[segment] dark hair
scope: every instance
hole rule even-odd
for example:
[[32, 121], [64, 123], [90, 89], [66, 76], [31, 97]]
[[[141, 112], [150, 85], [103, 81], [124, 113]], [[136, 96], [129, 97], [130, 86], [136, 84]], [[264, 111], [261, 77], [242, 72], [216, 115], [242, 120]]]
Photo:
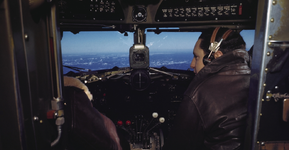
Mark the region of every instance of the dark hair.
[[[220, 46], [220, 48], [219, 50], [223, 52], [223, 54], [227, 53], [236, 49], [245, 49], [245, 46], [246, 44], [243, 39], [241, 35], [235, 30], [233, 30], [226, 39], [227, 40], [223, 40]], [[202, 33], [199, 38], [199, 39], [203, 39], [202, 40], [200, 44], [200, 48], [204, 50], [205, 54], [211, 53], [210, 52], [210, 50], [208, 49], [211, 43], [210, 42], [212, 34], [215, 28], [211, 28], [203, 32]], [[227, 28], [220, 28], [216, 36], [215, 41], [219, 42], [226, 31], [230, 29]]]

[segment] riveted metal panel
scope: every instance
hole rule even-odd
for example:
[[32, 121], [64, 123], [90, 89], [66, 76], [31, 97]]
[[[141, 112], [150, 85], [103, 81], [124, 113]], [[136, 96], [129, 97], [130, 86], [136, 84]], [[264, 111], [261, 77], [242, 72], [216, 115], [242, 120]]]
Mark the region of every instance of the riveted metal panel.
[[272, 96], [276, 92], [286, 93], [286, 92], [289, 73], [288, 66], [289, 68], [288, 30], [288, 13], [285, 11], [289, 8], [288, 1], [284, 0], [268, 0], [266, 1], [259, 1], [257, 21], [256, 22], [255, 37], [253, 55], [251, 81], [249, 103], [249, 124], [247, 132], [251, 134], [251, 139], [247, 137], [246, 146], [250, 145], [252, 146], [245, 149], [254, 149], [259, 145], [265, 141], [280, 141], [289, 140], [288, 136], [289, 132], [289, 126], [288, 122], [284, 122], [282, 118], [283, 101], [276, 102]]
[[289, 9], [289, 1], [287, 0], [275, 0], [274, 4], [272, 0], [272, 3], [270, 9], [271, 9], [269, 13], [270, 21], [270, 23], [268, 27], [268, 34], [272, 36], [273, 37], [269, 40], [285, 41], [289, 41], [289, 36], [286, 34], [283, 33], [289, 33], [289, 19], [288, 15]]

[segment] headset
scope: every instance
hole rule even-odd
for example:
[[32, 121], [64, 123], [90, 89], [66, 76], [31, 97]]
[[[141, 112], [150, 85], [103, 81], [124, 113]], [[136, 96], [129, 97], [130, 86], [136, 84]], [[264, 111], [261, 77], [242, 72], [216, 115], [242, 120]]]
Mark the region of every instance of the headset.
[[204, 56], [203, 61], [204, 65], [206, 65], [212, 61], [214, 60], [214, 56], [211, 54], [217, 52], [220, 48], [220, 46], [223, 40], [225, 40], [229, 35], [232, 31], [231, 29], [227, 30], [223, 35], [220, 41], [219, 42], [215, 41], [216, 39], [217, 34], [220, 28], [221, 27], [217, 27], [213, 32], [212, 36], [211, 37], [210, 43], [211, 43], [209, 47], [210, 53]]

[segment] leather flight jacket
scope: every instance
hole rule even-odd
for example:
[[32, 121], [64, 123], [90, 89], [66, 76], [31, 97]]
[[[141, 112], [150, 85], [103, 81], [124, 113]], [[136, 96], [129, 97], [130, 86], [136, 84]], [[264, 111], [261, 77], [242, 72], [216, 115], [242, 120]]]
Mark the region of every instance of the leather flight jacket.
[[99, 112], [99, 111], [92, 106], [92, 104], [83, 90], [75, 87], [68, 87], [70, 86], [64, 88], [64, 92], [66, 100], [66, 105], [64, 109], [65, 111], [66, 121], [65, 119], [66, 130], [64, 135], [68, 135], [63, 140], [67, 142], [68, 147], [66, 148], [69, 150], [121, 150], [121, 149], [118, 143], [114, 137], [118, 135], [111, 134], [115, 129], [113, 122], [107, 124], [110, 120]]
[[179, 107], [173, 128], [169, 134], [169, 136], [164, 145], [164, 150], [205, 150], [209, 149], [220, 150], [228, 150], [241, 149], [243, 145], [245, 136], [247, 112], [247, 101], [249, 89], [250, 75], [249, 56], [246, 50], [238, 49], [225, 54], [203, 67], [195, 77], [184, 94], [184, 98]]

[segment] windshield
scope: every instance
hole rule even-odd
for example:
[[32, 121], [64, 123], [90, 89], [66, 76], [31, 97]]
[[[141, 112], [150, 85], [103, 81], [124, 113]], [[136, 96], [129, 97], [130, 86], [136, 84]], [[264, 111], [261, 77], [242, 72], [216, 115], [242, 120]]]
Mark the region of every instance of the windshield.
[[[93, 70], [111, 69], [114, 67], [129, 67], [129, 50], [133, 43], [133, 33], [128, 32], [126, 36], [116, 31], [92, 31], [90, 32], [81, 32], [77, 34], [74, 34], [70, 32], [64, 32], [63, 37], [61, 42], [62, 50], [63, 66], [76, 67]], [[171, 69], [187, 70], [188, 69], [193, 58], [193, 48], [201, 32], [163, 32], [159, 34], [155, 34], [154, 32], [146, 32], [146, 45], [149, 49], [150, 57], [150, 67], [158, 67], [156, 68], [165, 67]], [[253, 44], [254, 36], [254, 30], [243, 30], [241, 34], [247, 44], [245, 49], [249, 50]], [[63, 67], [63, 73], [65, 74], [72, 70], [66, 67]]]

